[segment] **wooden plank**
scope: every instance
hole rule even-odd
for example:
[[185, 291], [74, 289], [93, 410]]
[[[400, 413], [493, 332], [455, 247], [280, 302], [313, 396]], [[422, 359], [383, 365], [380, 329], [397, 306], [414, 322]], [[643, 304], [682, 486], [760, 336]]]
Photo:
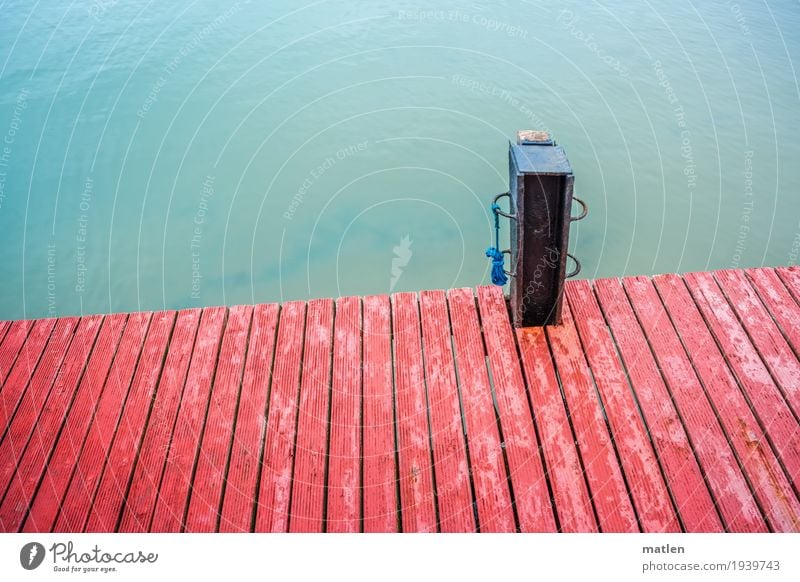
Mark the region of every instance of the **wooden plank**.
[[555, 508], [559, 521], [560, 532], [595, 532], [599, 530], [579, 456], [548, 346], [545, 330], [542, 326], [516, 329], [521, 357], [529, 394], [542, 441], [542, 450], [552, 488]]
[[34, 496], [29, 497], [30, 510], [24, 522], [23, 532], [49, 532], [52, 525], [59, 511], [60, 505], [81, 452], [86, 435], [93, 420], [95, 410], [104, 390], [107, 376], [116, 353], [118, 344], [126, 324], [128, 314], [116, 314], [105, 317], [86, 369], [59, 435], [58, 440], [49, 460], [43, 468], [44, 474]]
[[[195, 309], [180, 311], [177, 318], [176, 331], [171, 340], [162, 376], [152, 405], [152, 409], [142, 441], [128, 491], [121, 509], [118, 528], [120, 532], [148, 532], [152, 518], [176, 420], [190, 365], [196, 352], [201, 367], [208, 366], [210, 352], [215, 356], [225, 316], [224, 307], [205, 310]], [[196, 414], [204, 415], [207, 397], [189, 405]], [[200, 394], [208, 391], [209, 382], [205, 382], [205, 386], [194, 384]]]
[[[0, 324], [0, 415], [0, 530], [61, 531], [133, 529], [205, 531], [388, 531], [405, 530], [482, 531], [598, 530], [613, 504], [598, 497], [590, 475], [597, 466], [579, 432], [606, 433], [601, 449], [609, 466], [616, 466], [632, 523], [650, 531], [674, 530], [678, 520], [687, 531], [792, 531], [800, 528], [800, 451], [798, 425], [800, 270], [756, 270], [688, 275], [690, 290], [680, 278], [658, 277], [658, 288], [648, 279], [588, 283], [568, 283], [565, 325], [558, 328], [511, 330], [502, 296], [495, 288], [479, 290], [478, 310], [471, 290], [397, 295], [392, 316], [389, 297], [377, 296], [363, 301], [355, 297], [339, 299], [334, 318], [331, 299], [296, 305], [288, 324], [278, 305], [234, 308], [223, 336], [221, 323], [213, 349], [203, 353], [190, 325], [179, 323], [168, 351], [175, 313], [151, 315], [99, 317], [93, 336], [76, 318]], [[189, 343], [185, 363], [178, 354]], [[315, 335], [315, 320], [325, 331]]]
[[[12, 323], [11, 321], [7, 321], [3, 320], [4, 321], [0, 321], [0, 354], [2, 354], [3, 347], [2, 347], [6, 334]], [[0, 378], [0, 390], [2, 387], [2, 378]]]
[[[84, 527], [87, 532], [111, 532], [115, 531], [122, 505], [126, 495], [158, 382], [165, 365], [165, 354], [174, 326], [176, 342], [185, 341], [188, 334], [193, 333], [193, 318], [184, 315], [175, 327], [176, 312], [171, 311], [154, 314], [123, 412], [95, 495], [90, 504]], [[169, 358], [166, 365], [174, 365], [174, 358]]]
[[596, 386], [620, 460], [641, 527], [644, 532], [680, 532], [681, 528], [657, 459], [614, 344], [588, 280], [569, 281], [564, 288], [580, 339], [594, 378]]
[[419, 294], [425, 374], [430, 408], [430, 418], [440, 529], [444, 532], [471, 532], [476, 531], [468, 464], [451, 340], [451, 333], [445, 293], [441, 291], [424, 291]]
[[650, 279], [645, 277], [631, 277], [623, 280], [623, 284], [639, 321], [643, 328], [683, 422], [699, 462], [705, 473], [708, 482], [728, 531], [741, 532], [766, 532], [766, 525], [744, 477], [725, 433], [674, 328], [664, 305], [687, 300], [688, 293], [679, 299], [667, 290], [659, 296]]
[[655, 277], [655, 283], [709, 397], [713, 403], [720, 421], [726, 429], [728, 439], [734, 449], [758, 499], [768, 522], [774, 530], [784, 531], [793, 529], [800, 514], [800, 506], [765, 436], [742, 394], [738, 389], [735, 381], [683, 280], [673, 275]]
[[9, 321], [4, 320], [0, 321], [0, 347], [2, 344], [2, 342], [5, 337], [5, 334], [10, 326], [12, 322], [10, 321]]
[[276, 351], [262, 468], [256, 514], [255, 530], [259, 532], [287, 532], [288, 525], [292, 480], [292, 461], [295, 449], [296, 423], [301, 364], [303, 357], [303, 344], [306, 310], [305, 302], [290, 302], [283, 305], [276, 344]]
[[643, 332], [636, 318], [620, 281], [616, 279], [594, 281], [594, 289], [618, 347], [658, 456], [685, 530], [691, 532], [721, 532], [724, 528], [688, 437]]
[[436, 506], [434, 496], [433, 471], [428, 421], [428, 406], [422, 361], [419, 318], [416, 293], [399, 293], [392, 296], [392, 324], [394, 343], [394, 365], [396, 396], [396, 419], [398, 432], [399, 478], [402, 529], [406, 532], [437, 532]]
[[359, 532], [361, 525], [361, 412], [362, 388], [361, 355], [361, 303], [358, 297], [345, 297], [337, 300], [334, 333], [330, 426], [330, 447], [328, 465], [326, 532]]
[[[49, 524], [52, 530], [58, 532], [78, 532], [82, 530], [90, 504], [93, 498], [123, 410], [128, 396], [128, 391], [145, 338], [152, 313], [131, 313], [128, 320], [94, 417], [92, 421], [71, 481], [62, 501], [59, 513], [55, 524]], [[39, 519], [42, 531], [48, 529], [44, 519]]]
[[481, 532], [513, 532], [516, 528], [509, 483], [486, 363], [486, 355], [474, 295], [471, 289], [449, 289], [447, 296], [452, 326], [455, 360], [463, 405], [463, 413], [478, 519], [478, 526]]
[[[786, 402], [797, 417], [792, 425], [797, 426], [797, 418], [800, 418], [800, 362], [769, 313], [742, 271], [723, 270], [715, 272], [713, 275], [733, 308], [737, 318], [772, 377], [768, 384], [774, 383], [780, 390]], [[734, 323], [735, 346], [741, 353], [747, 348], [738, 342], [742, 334]], [[716, 312], [717, 320], [729, 315], [729, 311]], [[759, 379], [763, 378], [763, 367], [756, 365], [761, 371]], [[748, 369], [748, 373], [752, 375], [755, 371]], [[800, 430], [795, 438], [800, 439]], [[752, 351], [747, 354], [752, 356]]]
[[27, 339], [21, 349], [13, 367], [6, 380], [0, 387], [0, 441], [4, 435], [20, 403], [29, 387], [29, 383], [39, 362], [46, 344], [55, 325], [55, 319], [38, 320], [34, 325]]
[[800, 305], [794, 300], [774, 269], [761, 268], [745, 270], [745, 273], [752, 284], [771, 315], [780, 327], [786, 339], [793, 349], [796, 356], [800, 356]]
[[478, 287], [477, 296], [489, 363], [493, 377], [497, 408], [507, 457], [514, 500], [521, 532], [556, 531], [556, 524], [534, 426], [504, 297], [499, 286]]
[[294, 458], [293, 481], [289, 520], [289, 531], [318, 533], [323, 531], [323, 517], [325, 493], [325, 477], [328, 440], [333, 318], [333, 301], [328, 298], [309, 301], [307, 310], [304, 353], [298, 411], [296, 446]]
[[0, 389], [1, 391], [8, 374], [9, 374], [24, 343], [35, 322], [32, 320], [19, 320], [11, 323], [0, 347]]
[[548, 337], [562, 385], [567, 407], [581, 455], [591, 494], [597, 514], [601, 530], [605, 532], [635, 532], [639, 530], [634, 509], [626, 487], [604, 416], [580, 342], [569, 306], [566, 302], [562, 307], [562, 325], [546, 327]]
[[[201, 458], [212, 453], [211, 448], [201, 447], [201, 439], [205, 442], [204, 426], [207, 422], [207, 410], [212, 414], [209, 404], [212, 383], [219, 355], [220, 367], [225, 367], [223, 356], [229, 360], [234, 356], [243, 358], [245, 354], [218, 353], [226, 315], [226, 308], [208, 308], [203, 310], [179, 407], [160, 482], [154, 484], [150, 494], [157, 493], [153, 499], [154, 505], [152, 523], [142, 524], [143, 531], [164, 532], [180, 532], [183, 526], [195, 468], [199, 464], [198, 453], [202, 450]], [[226, 332], [231, 328], [234, 338], [238, 338], [238, 333], [243, 325], [246, 339], [248, 321], [241, 321], [242, 317], [233, 317]], [[211, 487], [222, 484], [221, 478], [215, 483], [205, 483], [201, 477], [197, 482]], [[235, 405], [235, 394], [230, 404]], [[214, 520], [218, 511], [214, 508]]]
[[279, 308], [279, 304], [263, 304], [255, 306], [242, 385], [242, 391], [236, 420], [236, 424], [219, 529], [228, 532], [248, 532], [252, 530], [254, 517], [255, 498], [265, 434], [267, 405], [272, 372]]
[[[197, 532], [216, 532], [221, 510], [221, 505], [233, 434], [233, 428], [239, 400], [243, 368], [246, 357], [248, 337], [253, 310], [252, 306], [245, 305], [231, 308], [220, 350], [217, 368], [198, 459], [184, 531]], [[209, 358], [212, 362], [218, 360], [215, 354]], [[164, 498], [163, 483], [160, 497]], [[184, 399], [184, 403], [188, 405], [192, 401]]]
[[[81, 318], [71, 317], [58, 320], [45, 348], [42, 358], [18, 406], [17, 411], [7, 428], [0, 450], [0, 459], [5, 460], [0, 467], [0, 501], [14, 475], [32, 436], [37, 429], [38, 419], [44, 408], [55, 397], [52, 393], [56, 379], [60, 372], [63, 361], [69, 351]], [[62, 384], [61, 391], [65, 390]]]
[[[709, 326], [704, 335], [711, 341], [715, 337], [721, 349], [707, 349], [704, 360], [696, 364], [697, 367], [716, 366], [708, 369], [706, 387], [711, 382], [714, 388], [728, 387], [727, 392], [739, 394], [734, 376], [737, 378], [746, 398], [765, 430], [761, 431], [757, 425], [753, 426], [757, 438], [765, 437], [770, 440], [796, 489], [800, 491], [800, 432], [797, 419], [793, 416], [790, 408], [768, 371], [733, 311], [710, 273], [693, 273], [685, 276], [686, 283], [699, 309]], [[790, 511], [788, 505], [779, 510], [776, 499], [774, 523], [800, 523], [800, 504]], [[742, 420], [737, 409], [731, 408], [732, 419]], [[740, 406], [749, 412], [746, 401], [740, 400]], [[781, 488], [775, 487], [775, 493], [780, 500]]]
[[387, 295], [365, 297], [363, 301], [364, 320], [363, 347], [363, 531], [368, 532], [393, 532], [398, 530], [398, 512], [396, 455], [390, 317], [390, 304]]
[[800, 303], [800, 266], [794, 266], [790, 267], [779, 267], [774, 270], [784, 283], [796, 302]]
[[16, 471], [5, 493], [0, 510], [0, 531], [17, 531], [23, 520], [59, 434], [60, 429], [66, 418], [82, 377], [104, 316], [82, 317], [47, 400], [37, 419], [33, 415], [24, 423], [35, 428], [23, 455], [17, 464]]

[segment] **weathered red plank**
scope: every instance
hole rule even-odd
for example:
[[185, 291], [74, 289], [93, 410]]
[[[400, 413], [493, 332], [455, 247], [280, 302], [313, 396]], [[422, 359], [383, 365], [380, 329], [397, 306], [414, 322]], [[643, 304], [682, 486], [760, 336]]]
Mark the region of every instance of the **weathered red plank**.
[[529, 327], [516, 330], [521, 357], [529, 394], [542, 441], [543, 456], [547, 467], [560, 528], [564, 532], [596, 532], [598, 528], [582, 467], [556, 375], [544, 328], [540, 327]]
[[[239, 399], [243, 368], [247, 351], [248, 337], [253, 308], [246, 305], [231, 308], [219, 354], [218, 363], [202, 438], [202, 443], [192, 486], [191, 498], [186, 518], [185, 531], [194, 532], [216, 532], [221, 512], [221, 505], [233, 434], [233, 424]], [[212, 367], [217, 358], [216, 353], [208, 357]], [[210, 381], [210, 369], [200, 383]], [[192, 402], [184, 395], [184, 406]], [[164, 498], [163, 480], [160, 496]], [[157, 531], [154, 524], [153, 531]]]
[[[797, 418], [800, 418], [800, 363], [775, 322], [753, 289], [742, 271], [717, 271], [714, 276], [733, 307], [739, 321], [746, 331], [753, 345], [771, 374], [772, 378]], [[718, 320], [726, 322], [726, 329], [732, 328], [734, 335], [733, 340], [738, 351], [753, 356], [740, 341], [743, 337], [735, 323], [729, 321], [730, 312], [724, 310], [715, 314]], [[763, 366], [756, 365], [761, 371], [758, 378], [763, 378]], [[797, 422], [788, 418], [789, 423], [796, 429]], [[800, 429], [795, 437], [800, 444]], [[751, 375], [755, 372], [748, 369], [746, 373]], [[736, 352], [728, 352], [729, 356]], [[771, 379], [766, 384], [772, 384]]]
[[[196, 348], [201, 367], [207, 364], [208, 351], [216, 352], [225, 315], [224, 307], [204, 310], [194, 309], [178, 312], [176, 332], [171, 339], [163, 373], [157, 389], [128, 490], [121, 509], [118, 530], [122, 532], [147, 532], [151, 522], [161, 480], [168, 455], [171, 436], [173, 432], [190, 364]], [[204, 415], [206, 400], [190, 405], [196, 414]], [[199, 393], [203, 391], [203, 386], [196, 385]], [[206, 394], [209, 386], [207, 381], [205, 387]]]
[[[176, 318], [174, 310], [154, 314], [124, 409], [117, 428], [98, 487], [86, 517], [85, 530], [91, 532], [110, 532], [115, 531], [123, 502], [128, 490], [130, 480], [158, 382], [165, 365], [164, 359]], [[184, 314], [176, 327], [174, 337], [177, 342], [187, 341], [187, 336], [193, 334], [196, 323], [193, 318]], [[174, 358], [169, 358], [165, 366], [174, 365]], [[75, 524], [79, 522], [77, 514]]]
[[17, 411], [6, 427], [0, 448], [0, 460], [7, 461], [0, 464], [0, 500], [16, 470], [16, 466], [23, 454], [31, 436], [36, 429], [36, 422], [50, 396], [53, 384], [58, 374], [64, 357], [72, 342], [75, 330], [80, 322], [80, 318], [70, 317], [57, 320], [44, 349], [40, 360], [30, 380], [24, 379], [28, 372], [23, 365], [13, 368], [7, 379], [9, 384], [18, 380], [27, 385], [17, 406]]
[[493, 379], [502, 434], [505, 442], [505, 448], [519, 526], [522, 532], [556, 531], [556, 524], [534, 426], [526, 393], [504, 297], [499, 287], [478, 287], [478, 301], [489, 363]]
[[625, 365], [635, 393], [684, 527], [688, 532], [720, 532], [724, 529], [688, 438], [640, 325], [636, 319], [621, 283], [617, 278], [595, 281], [594, 288]]
[[791, 294], [798, 303], [800, 303], [800, 266], [795, 265], [791, 267], [779, 267], [775, 269], [776, 273], [782, 280]]
[[[697, 366], [703, 366], [712, 362], [720, 369], [714, 369], [714, 376], [709, 369], [709, 381], [717, 388], [727, 387], [726, 393], [738, 393], [733, 375], [737, 378], [747, 400], [766, 431], [765, 436], [770, 439], [776, 452], [786, 467], [790, 479], [800, 490], [800, 432], [797, 421], [740, 323], [710, 273], [693, 273], [685, 275], [684, 279], [700, 311], [709, 325], [709, 330], [705, 330], [705, 335], [710, 339], [712, 334], [718, 341], [722, 351], [712, 349], [707, 359]], [[800, 504], [796, 517], [800, 521]], [[754, 434], [761, 434], [760, 430]]]
[[235, 429], [219, 529], [228, 532], [250, 532], [254, 517], [254, 503], [265, 434], [267, 401], [272, 372], [275, 340], [279, 311], [279, 304], [262, 304], [256, 306], [253, 313], [249, 344]]
[[470, 288], [448, 290], [447, 295], [452, 327], [456, 366], [463, 403], [463, 412], [466, 429], [466, 435], [478, 516], [478, 526], [481, 532], [510, 532], [516, 529], [513, 507], [490, 383], [474, 294]]
[[[0, 353], [2, 353], [2, 347], [6, 334], [12, 323], [11, 321], [7, 321], [3, 320], [4, 321], [0, 321]], [[0, 380], [0, 387], [2, 384], [2, 380]]]
[[361, 302], [356, 296], [337, 299], [334, 333], [330, 426], [330, 446], [328, 466], [326, 532], [356, 532], [360, 531], [361, 495], [361, 445], [361, 414], [362, 384], [361, 361]]
[[5, 382], [0, 383], [0, 437], [4, 436], [6, 431], [25, 393], [29, 388], [29, 381], [32, 377], [55, 324], [55, 319], [38, 320], [34, 325], [27, 339], [21, 349], [13, 367]]
[[774, 319], [780, 327], [786, 339], [793, 349], [796, 356], [800, 355], [800, 306], [793, 298], [776, 273], [774, 269], [761, 268], [745, 270], [746, 274]]
[[11, 324], [11, 321], [2, 320], [1, 322], [0, 320], [0, 347], [2, 344], [2, 342], [5, 337], [5, 334]]
[[292, 471], [292, 460], [295, 450], [296, 422], [301, 363], [303, 356], [303, 347], [306, 307], [304, 302], [290, 302], [283, 305], [276, 346], [276, 351], [262, 468], [257, 505], [255, 530], [259, 532], [285, 532], [288, 527]]
[[48, 398], [36, 421], [33, 416], [27, 420], [35, 428], [23, 455], [20, 460], [0, 506], [0, 531], [17, 531], [24, 517], [57, 439], [60, 429], [64, 422], [82, 377], [103, 319], [103, 316], [89, 316], [81, 319]]
[[389, 297], [383, 296], [366, 296], [363, 301], [363, 438], [363, 528], [365, 532], [392, 532], [398, 529], [397, 496], [397, 483], [391, 342]]
[[127, 397], [128, 391], [144, 341], [152, 313], [131, 313], [128, 320], [94, 417], [90, 427], [68, 489], [62, 500], [56, 524], [47, 525], [44, 519], [39, 518], [39, 527], [43, 530], [50, 528], [58, 532], [74, 532], [82, 530], [90, 504], [93, 498], [121, 416]]
[[795, 529], [800, 517], [800, 506], [762, 430], [739, 389], [730, 371], [683, 280], [676, 276], [666, 275], [655, 278], [656, 285], [692, 360], [702, 382], [715, 407], [721, 421], [760, 502], [768, 521], [773, 529], [783, 531]]
[[325, 490], [325, 476], [327, 451], [333, 317], [333, 302], [329, 298], [309, 301], [307, 309], [304, 355], [298, 410], [296, 445], [294, 459], [293, 482], [289, 520], [289, 532], [323, 532], [323, 517]]
[[44, 474], [30, 506], [30, 510], [24, 522], [23, 531], [36, 532], [49, 532], [59, 510], [61, 501], [66, 490], [82, 449], [85, 437], [93, 420], [94, 412], [104, 390], [106, 379], [127, 319], [127, 314], [116, 314], [105, 317], [90, 358], [74, 399], [70, 406], [69, 413], [60, 432], [57, 443], [45, 467]]
[[565, 398], [581, 455], [591, 494], [597, 513], [601, 530], [605, 532], [630, 532], [639, 531], [636, 517], [604, 418], [604, 414], [597, 397], [586, 359], [583, 352], [569, 307], [565, 302], [562, 308], [563, 323], [559, 326], [547, 327], [547, 333], [563, 388]]
[[404, 532], [437, 532], [436, 509], [433, 485], [433, 472], [428, 421], [428, 407], [422, 360], [417, 296], [413, 293], [400, 293], [392, 296], [392, 319], [394, 343], [394, 360], [397, 413], [401, 521]]
[[[613, 519], [651, 532], [683, 528], [689, 531], [789, 531], [800, 528], [798, 426], [800, 275], [797, 269], [756, 270], [687, 276], [691, 290], [681, 278], [659, 277], [658, 288], [648, 279], [586, 283], [567, 284], [564, 326], [513, 331], [499, 289], [459, 290], [396, 295], [393, 316], [389, 297], [370, 297], [362, 302], [356, 297], [339, 299], [334, 317], [331, 299], [296, 304], [233, 308], [226, 328], [222, 316], [217, 334], [183, 314], [165, 313], [107, 317], [90, 333], [84, 318], [0, 324], [0, 529], [39, 531], [121, 530], [252, 531], [411, 531], [610, 530]], [[617, 495], [628, 503], [621, 519], [613, 500], [598, 494], [598, 461], [611, 476]]]
[[440, 529], [444, 532], [471, 532], [476, 530], [469, 476], [469, 471], [452, 348], [450, 325], [444, 291], [424, 291], [419, 294], [425, 374], [427, 385], [436, 482]]
[[593, 376], [628, 485], [643, 532], [677, 532], [681, 529], [654, 451], [630, 388], [626, 374], [619, 359], [607, 326], [588, 281], [579, 280], [567, 282], [565, 293]]
[[728, 530], [738, 532], [757, 532], [766, 531], [766, 526], [721, 425], [715, 413], [662, 303], [669, 304], [687, 300], [688, 293], [679, 299], [667, 290], [659, 297], [650, 279], [645, 277], [631, 277], [623, 280], [624, 287], [652, 348], [667, 385], [682, 419], [695, 452], [702, 467]]
[[[39, 326], [35, 326], [28, 343], [41, 353], [41, 361], [37, 363], [35, 371], [27, 357], [20, 357], [8, 376], [7, 389], [0, 392], [0, 413], [3, 419], [0, 429], [0, 459], [9, 461], [8, 467], [4, 463], [0, 475], [0, 493], [4, 490], [29, 439], [54, 380], [78, 323], [78, 317], [72, 317], [59, 320], [53, 320], [55, 331], [50, 331], [48, 324], [42, 326], [41, 333], [35, 331]], [[10, 463], [13, 458], [14, 464]]]
[[[218, 351], [226, 314], [224, 308], [209, 308], [203, 310], [181, 398], [171, 442], [165, 442], [161, 447], [169, 447], [160, 481], [147, 488], [154, 503], [152, 523], [141, 523], [142, 531], [167, 532], [181, 532], [195, 468], [199, 464], [197, 451], [202, 451], [200, 457], [214, 453], [201, 446], [201, 438], [205, 440], [204, 425], [208, 422], [205, 416], [212, 414], [209, 402], [212, 382], [219, 354], [220, 368], [226, 367], [222, 355]], [[232, 317], [233, 325], [225, 329], [233, 329], [235, 334], [248, 323]], [[222, 478], [215, 483], [204, 483], [203, 478], [195, 480], [202, 485], [221, 486]], [[235, 396], [231, 405], [235, 405]]]
[[12, 368], [19, 352], [25, 341], [35, 322], [32, 320], [19, 320], [11, 323], [7, 332], [0, 346], [0, 391], [5, 380]]

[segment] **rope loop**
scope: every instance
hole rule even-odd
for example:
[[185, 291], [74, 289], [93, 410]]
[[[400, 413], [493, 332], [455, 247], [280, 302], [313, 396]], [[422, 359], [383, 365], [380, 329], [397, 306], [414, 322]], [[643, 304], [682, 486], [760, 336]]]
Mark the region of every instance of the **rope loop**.
[[503, 253], [499, 248], [499, 236], [500, 226], [499, 219], [501, 214], [504, 214], [497, 202], [498, 196], [490, 207], [494, 215], [495, 246], [487, 248], [485, 255], [492, 261], [491, 278], [492, 283], [499, 286], [504, 286], [509, 281], [504, 268], [504, 258]]

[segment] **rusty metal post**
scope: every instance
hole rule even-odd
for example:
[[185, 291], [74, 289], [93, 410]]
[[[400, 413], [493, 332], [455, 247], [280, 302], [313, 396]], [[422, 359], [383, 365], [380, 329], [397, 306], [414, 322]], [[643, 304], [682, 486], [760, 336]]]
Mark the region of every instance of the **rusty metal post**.
[[582, 219], [586, 214], [586, 206], [581, 200], [575, 199], [583, 208], [580, 216], [571, 217], [574, 179], [571, 167], [564, 151], [545, 131], [519, 131], [516, 144], [510, 143], [509, 156], [511, 212], [511, 290], [510, 302], [513, 322], [516, 327], [539, 326], [561, 323], [561, 310], [565, 278], [578, 274], [581, 265], [570, 255], [577, 265], [570, 274], [566, 274], [569, 228], [572, 221]]

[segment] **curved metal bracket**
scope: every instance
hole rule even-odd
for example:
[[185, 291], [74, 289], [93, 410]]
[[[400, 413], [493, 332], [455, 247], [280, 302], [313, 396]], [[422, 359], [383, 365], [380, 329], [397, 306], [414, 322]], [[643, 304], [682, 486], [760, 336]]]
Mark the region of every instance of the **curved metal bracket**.
[[575, 268], [571, 273], [566, 274], [565, 278], [570, 278], [575, 276], [579, 274], [581, 270], [581, 264], [579, 260], [570, 253], [566, 253], [568, 257], [572, 259], [575, 264]]
[[517, 220], [516, 214], [512, 214], [504, 212], [500, 209], [498, 204], [498, 200], [503, 197], [508, 197], [511, 203], [511, 197], [510, 192], [506, 192], [496, 195], [493, 200], [493, 208], [494, 212], [501, 216], [505, 217], [510, 219]]
[[[513, 272], [505, 270], [504, 271], [505, 274], [511, 277], [516, 277], [516, 272]], [[511, 250], [510, 249], [506, 249], [502, 251], [500, 251], [504, 254], [508, 254], [510, 258], [511, 254]]]
[[572, 200], [580, 204], [582, 208], [582, 211], [580, 215], [574, 217], [570, 216], [570, 222], [573, 222], [583, 220], [587, 216], [588, 212], [588, 207], [586, 203], [582, 200], [578, 198], [573, 196]]

